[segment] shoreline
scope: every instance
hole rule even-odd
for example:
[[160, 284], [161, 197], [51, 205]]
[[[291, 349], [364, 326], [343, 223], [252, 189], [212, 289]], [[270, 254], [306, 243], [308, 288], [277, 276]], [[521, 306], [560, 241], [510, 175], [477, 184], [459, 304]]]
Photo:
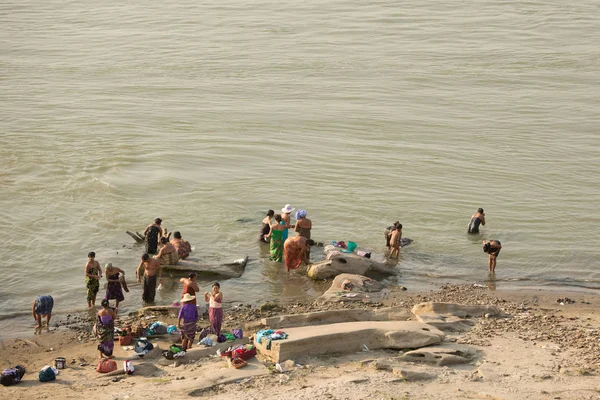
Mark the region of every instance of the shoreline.
[[[558, 295], [570, 297], [578, 295], [600, 296], [600, 289], [579, 287], [570, 285], [547, 286], [525, 285], [527, 286], [515, 285], [506, 286], [498, 285], [492, 289], [481, 281], [476, 281], [469, 283], [462, 283], [444, 282], [446, 283], [416, 285], [416, 290], [409, 287], [405, 293], [409, 295], [422, 295], [440, 290], [440, 288], [449, 285], [467, 286], [472, 285], [475, 287], [488, 289], [492, 293], [496, 293], [499, 295], [523, 295], [527, 292], [533, 292], [543, 295]], [[31, 316], [31, 310], [0, 317], [0, 322], [13, 320], [22, 323], [16, 326], [27, 326], [31, 325], [31, 329], [15, 331], [5, 332], [0, 331], [2, 338], [11, 339], [22, 337], [30, 338], [37, 336], [33, 328], [34, 322]], [[98, 303], [95, 312], [86, 308], [77, 308], [53, 312], [50, 329], [52, 331], [62, 331], [64, 326], [69, 324], [69, 317], [72, 315], [82, 319], [88, 314], [94, 318], [96, 312], [101, 309]], [[229, 305], [225, 310], [231, 309], [239, 306], [239, 304], [249, 304], [254, 307], [258, 307], [261, 302], [248, 303], [244, 303], [237, 301], [231, 301], [224, 303]], [[286, 301], [276, 302], [284, 306], [292, 304], [307, 304], [310, 302], [299, 302], [290, 299]], [[388, 285], [388, 290], [394, 292], [404, 285], [398, 284]], [[125, 315], [129, 315], [136, 312], [136, 310], [127, 312]], [[156, 304], [162, 306], [167, 306], [171, 304]], [[328, 288], [331, 281], [327, 281]], [[502, 281], [502, 283], [507, 283], [511, 281]]]

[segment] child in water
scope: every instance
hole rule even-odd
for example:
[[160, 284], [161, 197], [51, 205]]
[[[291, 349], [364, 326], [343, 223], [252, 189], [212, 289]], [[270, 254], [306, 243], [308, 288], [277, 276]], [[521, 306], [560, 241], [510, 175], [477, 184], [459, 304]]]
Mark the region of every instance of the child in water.
[[391, 249], [390, 258], [394, 258], [394, 254], [396, 259], [399, 257], [399, 250], [401, 245], [402, 231], [402, 224], [397, 224], [395, 228], [392, 230], [390, 240]]

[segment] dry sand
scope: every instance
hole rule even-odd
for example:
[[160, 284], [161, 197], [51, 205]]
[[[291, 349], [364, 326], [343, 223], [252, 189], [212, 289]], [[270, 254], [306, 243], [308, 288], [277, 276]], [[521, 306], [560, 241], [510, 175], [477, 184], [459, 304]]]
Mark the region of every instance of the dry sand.
[[[448, 333], [448, 341], [473, 345], [478, 354], [469, 364], [440, 367], [397, 361], [398, 351], [375, 351], [293, 360], [302, 366], [283, 373], [263, 369], [259, 361], [272, 368], [272, 364], [260, 358], [250, 366], [239, 370], [228, 369], [224, 360], [219, 357], [208, 357], [162, 366], [152, 360], [136, 360], [116, 343], [115, 356], [120, 368], [124, 359], [132, 358], [137, 369], [133, 376], [107, 376], [94, 372], [97, 359], [96, 342], [89, 339], [86, 326], [92, 326], [82, 317], [72, 317], [75, 323], [66, 324], [72, 331], [51, 330], [35, 337], [0, 341], [0, 367], [4, 368], [18, 364], [24, 365], [28, 371], [20, 385], [0, 388], [1, 397], [8, 399], [151, 399], [201, 397], [219, 399], [372, 399], [600, 399], [600, 315], [597, 309], [600, 299], [596, 294], [553, 292], [534, 290], [512, 292], [496, 291], [474, 286], [446, 286], [435, 292], [416, 294], [396, 290], [384, 301], [385, 305], [401, 305], [410, 309], [414, 304], [424, 301], [447, 301], [465, 304], [496, 304], [505, 315], [495, 318], [480, 318], [469, 333]], [[261, 316], [326, 309], [383, 306], [379, 304], [315, 304], [291, 305], [278, 311], [260, 311], [255, 308], [240, 307], [229, 311], [227, 322], [230, 328], [243, 321], [250, 324]], [[55, 383], [39, 383], [36, 372], [59, 356], [67, 358], [67, 368], [61, 371]], [[430, 374], [433, 379], [413, 382], [402, 378], [398, 373], [402, 369]], [[561, 305], [555, 301], [559, 298], [571, 298], [576, 303]], [[164, 349], [169, 341], [156, 341]], [[219, 384], [230, 379], [233, 383]]]

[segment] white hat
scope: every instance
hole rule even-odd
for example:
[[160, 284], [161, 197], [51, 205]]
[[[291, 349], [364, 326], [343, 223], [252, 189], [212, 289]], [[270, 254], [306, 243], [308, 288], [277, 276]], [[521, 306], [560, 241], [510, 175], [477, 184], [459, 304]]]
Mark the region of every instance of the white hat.
[[284, 208], [281, 209], [282, 213], [290, 213], [296, 209], [289, 204], [286, 204]]
[[197, 296], [190, 295], [189, 293], [185, 293], [182, 298], [181, 301], [182, 302], [186, 302], [191, 301], [197, 298], [195, 297]]

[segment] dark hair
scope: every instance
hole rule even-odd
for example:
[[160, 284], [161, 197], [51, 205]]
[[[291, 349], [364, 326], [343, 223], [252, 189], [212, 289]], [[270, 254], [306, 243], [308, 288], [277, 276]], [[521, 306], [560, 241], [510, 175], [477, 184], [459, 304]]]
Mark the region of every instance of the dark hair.
[[147, 261], [150, 257], [148, 253], [144, 253], [141, 258], [142, 260]]
[[307, 243], [309, 246], [313, 246], [315, 244], [314, 240], [310, 239], [308, 239]]
[[93, 252], [89, 252], [88, 255], [89, 258], [95, 258], [95, 252], [91, 251]]
[[278, 223], [279, 222], [282, 220], [281, 214], [277, 214], [275, 215], [275, 219]]
[[220, 288], [220, 284], [217, 282], [215, 282], [212, 286], [212, 287], [216, 287]]
[[101, 306], [104, 307], [108, 307], [109, 305], [109, 300], [105, 298], [105, 300], [104, 298], [101, 302]]
[[188, 278], [191, 279], [195, 278], [197, 275], [197, 273], [195, 272], [191, 272], [188, 274]]
[[269, 209], [267, 213], [267, 216], [272, 216], [274, 215], [274, 211], [271, 209]]
[[403, 224], [398, 223], [396, 226], [397, 230], [401, 230], [403, 226], [401, 225]]
[[179, 231], [175, 231], [173, 234], [174, 238], [179, 239], [181, 239], [181, 235]]
[[477, 212], [480, 213], [484, 213], [484, 209], [482, 208], [478, 208]]
[[161, 241], [161, 244], [166, 244], [168, 241], [166, 237], [162, 237], [160, 241]]
[[485, 253], [489, 253], [490, 249], [491, 251], [491, 246], [490, 242], [486, 242], [483, 246], [483, 250]]
[[393, 225], [396, 226], [400, 225], [400, 223], [401, 222], [397, 221], [396, 222], [395, 221]]
[[157, 218], [153, 221], [158, 225], [160, 225], [162, 223], [162, 219], [161, 218]]

